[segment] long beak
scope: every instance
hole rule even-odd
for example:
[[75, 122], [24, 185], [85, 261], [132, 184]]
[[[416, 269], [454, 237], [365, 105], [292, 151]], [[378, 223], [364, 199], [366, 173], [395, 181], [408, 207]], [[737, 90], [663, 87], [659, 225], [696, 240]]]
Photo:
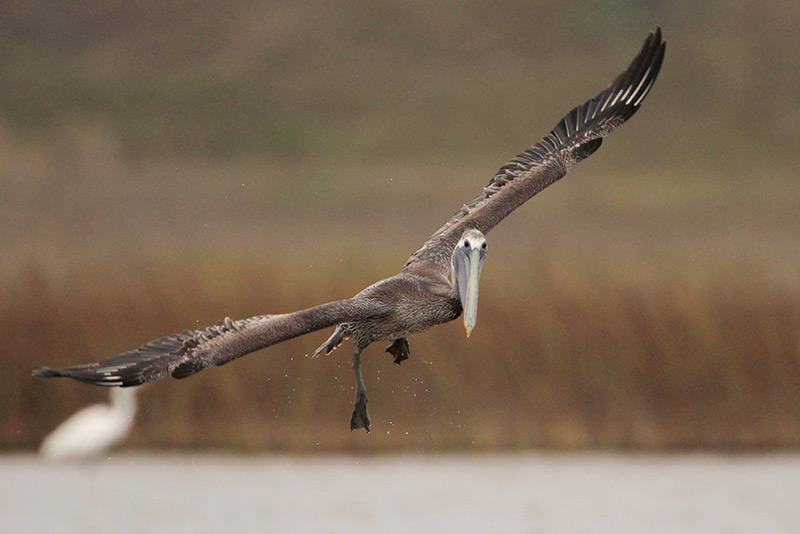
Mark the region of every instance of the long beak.
[[483, 262], [478, 249], [474, 249], [469, 252], [468, 260], [466, 263], [466, 286], [462, 295], [462, 301], [464, 322], [467, 337], [469, 337], [476, 323], [480, 274]]

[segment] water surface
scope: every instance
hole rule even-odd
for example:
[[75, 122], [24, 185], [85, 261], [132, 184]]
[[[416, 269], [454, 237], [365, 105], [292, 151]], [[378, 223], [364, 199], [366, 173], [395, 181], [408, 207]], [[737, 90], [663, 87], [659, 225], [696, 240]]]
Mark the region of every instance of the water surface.
[[399, 532], [526, 532], [535, 533], [800, 532], [800, 454], [753, 456], [679, 455], [560, 454], [544, 453], [468, 455], [446, 454], [387, 456], [296, 456], [178, 455], [121, 453], [87, 464], [49, 464], [31, 455], [0, 456], [0, 532], [118, 533], [281, 532]]

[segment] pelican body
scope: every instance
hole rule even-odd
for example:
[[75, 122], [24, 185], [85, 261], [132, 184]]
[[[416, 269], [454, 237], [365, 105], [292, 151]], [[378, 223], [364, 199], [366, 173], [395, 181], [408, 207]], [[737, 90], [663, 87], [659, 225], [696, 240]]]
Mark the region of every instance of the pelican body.
[[313, 355], [328, 354], [350, 337], [354, 347], [352, 363], [356, 385], [356, 397], [349, 427], [370, 429], [366, 391], [361, 371], [360, 357], [363, 350], [374, 341], [391, 341], [386, 349], [398, 364], [410, 356], [408, 336], [463, 316], [467, 337], [476, 324], [479, 280], [487, 252], [486, 234], [510, 213], [543, 189], [565, 175], [570, 168], [596, 151], [606, 136], [636, 112], [655, 81], [663, 60], [665, 45], [658, 28], [649, 34], [636, 58], [605, 90], [570, 111], [549, 134], [504, 165], [476, 198], [463, 206], [409, 258], [399, 274], [373, 284], [353, 297], [286, 314], [258, 316], [236, 321], [226, 318], [215, 325], [171, 335], [150, 342], [136, 349], [93, 363], [61, 369], [43, 367], [32, 372], [36, 377], [68, 377], [95, 385], [130, 387], [167, 377], [186, 378], [208, 367], [218, 366], [262, 348], [327, 327], [336, 326], [332, 335]]

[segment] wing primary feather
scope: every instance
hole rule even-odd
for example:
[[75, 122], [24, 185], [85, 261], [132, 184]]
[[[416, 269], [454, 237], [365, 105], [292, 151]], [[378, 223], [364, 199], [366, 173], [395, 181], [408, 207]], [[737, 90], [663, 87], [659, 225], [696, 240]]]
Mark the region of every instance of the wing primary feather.
[[448, 273], [450, 255], [458, 237], [466, 227], [474, 227], [486, 233], [511, 212], [537, 193], [563, 176], [570, 168], [596, 151], [600, 146], [603, 138], [636, 113], [659, 73], [665, 52], [665, 43], [662, 39], [660, 28], [655, 28], [645, 40], [641, 49], [625, 71], [618, 75], [608, 87], [589, 100], [569, 111], [545, 137], [503, 165], [478, 197], [466, 204], [467, 210], [459, 210], [412, 255], [403, 270], [414, 270], [414, 264], [435, 263], [443, 276]]
[[261, 315], [234, 322], [228, 317], [214, 325], [167, 336], [148, 342], [135, 350], [119, 354], [94, 363], [59, 369], [44, 367], [33, 371], [33, 377], [67, 377], [95, 385], [110, 386], [134, 386], [160, 379], [170, 375], [176, 378], [188, 377], [208, 367], [221, 365], [262, 348], [339, 323], [366, 317], [376, 312], [376, 303], [370, 300], [353, 298], [334, 302], [288, 314], [276, 315]]

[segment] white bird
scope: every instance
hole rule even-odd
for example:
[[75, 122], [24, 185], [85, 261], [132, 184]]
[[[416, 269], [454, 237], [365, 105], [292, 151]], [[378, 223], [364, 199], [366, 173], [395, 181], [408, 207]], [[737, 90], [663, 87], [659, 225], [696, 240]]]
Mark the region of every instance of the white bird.
[[110, 392], [110, 404], [96, 404], [80, 410], [57, 428], [43, 440], [39, 453], [48, 460], [57, 461], [82, 460], [97, 457], [124, 440], [132, 428], [137, 408], [135, 388], [112, 388]]

